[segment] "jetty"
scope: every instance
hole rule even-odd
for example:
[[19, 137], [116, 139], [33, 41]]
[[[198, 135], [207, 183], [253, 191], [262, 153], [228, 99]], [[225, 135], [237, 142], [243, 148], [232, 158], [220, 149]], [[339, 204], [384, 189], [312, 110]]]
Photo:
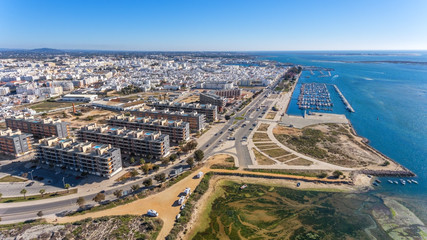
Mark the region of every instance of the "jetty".
[[339, 95], [341, 99], [345, 105], [347, 110], [351, 112], [355, 112], [351, 105], [350, 104], [341, 92], [338, 87], [334, 84], [333, 85], [336, 91]]

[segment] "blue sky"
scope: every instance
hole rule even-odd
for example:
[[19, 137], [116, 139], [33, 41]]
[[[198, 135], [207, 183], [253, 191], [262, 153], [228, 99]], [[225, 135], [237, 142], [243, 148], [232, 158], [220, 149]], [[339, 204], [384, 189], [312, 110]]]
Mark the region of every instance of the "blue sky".
[[427, 50], [427, 0], [294, 0], [284, 1], [262, 0], [257, 1], [245, 0], [240, 1], [226, 0], [168, 1], [164, 0], [140, 1], [122, 0], [118, 1], [98, 0], [73, 1], [57, 0], [0, 0], [0, 48], [38, 48], [45, 47], [63, 49], [134, 50], [185, 51], [238, 51], [313, 50]]

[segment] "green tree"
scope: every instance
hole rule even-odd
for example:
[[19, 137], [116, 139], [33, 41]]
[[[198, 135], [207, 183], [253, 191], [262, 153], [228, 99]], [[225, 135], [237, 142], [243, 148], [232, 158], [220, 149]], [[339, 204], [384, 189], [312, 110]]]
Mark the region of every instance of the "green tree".
[[71, 187], [70, 184], [66, 183], [64, 186], [65, 189], [67, 189], [67, 193], [69, 193], [69, 188]]
[[140, 158], [139, 162], [141, 166], [142, 165], [145, 164], [145, 159], [144, 158]]
[[80, 208], [84, 206], [85, 204], [85, 199], [83, 197], [79, 197], [78, 199], [77, 197], [76, 203]]
[[134, 192], [138, 190], [140, 187], [140, 185], [138, 184], [133, 185], [131, 186], [131, 190]]
[[130, 158], [130, 163], [133, 164], [135, 163], [135, 158], [133, 157]]
[[46, 191], [45, 189], [40, 189], [39, 192], [41, 194], [42, 198], [43, 198]]
[[113, 194], [117, 197], [115, 198], [118, 198], [122, 197], [123, 191], [120, 189], [116, 190], [115, 190]]
[[138, 171], [135, 169], [133, 169], [130, 173], [131, 177], [133, 178], [139, 175]]
[[194, 153], [194, 156], [195, 160], [199, 162], [200, 161], [204, 158], [204, 153], [203, 151], [199, 149], [200, 150], [196, 150]]
[[19, 192], [24, 195], [24, 199], [26, 199], [26, 195], [27, 191], [26, 189], [23, 189]]
[[344, 174], [340, 171], [337, 170], [333, 172], [333, 176], [336, 178], [338, 178], [342, 175]]
[[178, 158], [177, 154], [172, 154], [169, 156], [169, 160], [173, 162]]
[[152, 169], [153, 169], [153, 171], [157, 172], [159, 169], [160, 168], [159, 165], [154, 165]]
[[151, 168], [149, 164], [144, 164], [139, 168], [145, 173], [143, 174], [148, 174], [150, 169]]
[[161, 160], [162, 164], [163, 165], [168, 165], [170, 161], [169, 158], [164, 158]]
[[188, 157], [186, 161], [187, 163], [190, 167], [191, 169], [194, 165], [194, 158], [193, 157], [189, 157], [189, 159]]
[[153, 182], [152, 178], [149, 178], [145, 180], [144, 179], [143, 183], [145, 187], [149, 187], [152, 186]]
[[225, 120], [230, 120], [231, 117], [229, 115], [225, 115]]
[[154, 179], [159, 182], [164, 182], [166, 180], [166, 176], [165, 173], [161, 173], [156, 175], [155, 174]]
[[94, 201], [98, 203], [101, 203], [104, 199], [105, 201], [105, 194], [101, 193], [99, 193], [93, 198], [93, 202]]

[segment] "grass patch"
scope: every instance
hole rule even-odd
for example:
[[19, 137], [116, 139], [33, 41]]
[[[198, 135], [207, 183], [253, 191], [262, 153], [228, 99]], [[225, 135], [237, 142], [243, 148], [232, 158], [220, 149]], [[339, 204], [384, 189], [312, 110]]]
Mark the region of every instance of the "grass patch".
[[[72, 102], [51, 102], [45, 101], [40, 103], [36, 103], [33, 105], [29, 107], [37, 112], [43, 112], [59, 108], [70, 107], [72, 106]], [[84, 103], [75, 103], [75, 105], [79, 105]]]
[[285, 163], [288, 165], [292, 165], [305, 166], [309, 166], [313, 164], [313, 162], [302, 158], [298, 158], [296, 159]]
[[12, 197], [2, 198], [0, 199], [0, 203], [4, 203], [21, 202], [27, 201], [38, 200], [56, 197], [64, 196], [77, 193], [77, 189], [71, 189], [68, 191], [60, 191], [51, 193], [47, 193], [42, 196], [43, 195], [36, 195], [26, 196], [26, 198], [22, 197]]
[[271, 149], [276, 148], [280, 148], [278, 145], [274, 144], [270, 144], [268, 145], [260, 145], [262, 146], [254, 145], [257, 146], [260, 150]]
[[293, 154], [291, 154], [289, 155], [283, 156], [275, 159], [282, 162], [284, 162], [291, 159], [296, 158], [297, 156]]
[[284, 150], [285, 149], [279, 148], [275, 148], [277, 149], [264, 150], [263, 152], [270, 156], [271, 157], [275, 158], [276, 157], [282, 156], [288, 154], [289, 154], [289, 152]]
[[256, 160], [259, 165], [272, 165], [276, 163], [276, 162], [265, 156], [255, 149], [253, 147], [252, 151], [253, 150], [255, 157]]
[[277, 169], [246, 169], [244, 170], [258, 172], [271, 173], [287, 175], [301, 176], [310, 177], [316, 177], [319, 175], [320, 171], [308, 171], [292, 170], [288, 169], [284, 170]]
[[266, 119], [274, 119], [277, 113], [275, 112], [268, 112], [266, 116]]
[[262, 125], [261, 123], [257, 130], [258, 131], [267, 131], [269, 126], [271, 125], [269, 124], [262, 123]]
[[264, 133], [256, 132], [253, 134], [253, 141], [271, 141], [267, 134], [268, 133]]
[[278, 141], [285, 145], [289, 145], [295, 146], [296, 150], [301, 153], [320, 159], [324, 159], [328, 156], [327, 151], [316, 146], [316, 144], [320, 142], [323, 138], [324, 134], [319, 130], [307, 128], [302, 131], [302, 136], [291, 136], [284, 134], [276, 134], [275, 136]]
[[23, 182], [27, 181], [25, 178], [25, 180], [21, 178], [19, 178], [9, 175], [10, 176], [6, 176], [2, 178], [0, 178], [0, 182]]
[[235, 120], [243, 120], [245, 118], [243, 117], [235, 117]]

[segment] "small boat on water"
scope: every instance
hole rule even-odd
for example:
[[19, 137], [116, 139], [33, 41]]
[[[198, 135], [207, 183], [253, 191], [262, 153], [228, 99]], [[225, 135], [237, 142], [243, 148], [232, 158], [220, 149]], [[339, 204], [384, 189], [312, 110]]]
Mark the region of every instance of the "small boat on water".
[[415, 180], [412, 180], [413, 183], [417, 184], [419, 183]]
[[391, 180], [389, 180], [387, 181], [391, 184], [393, 184], [393, 181]]
[[395, 184], [398, 184], [398, 181], [394, 181]]
[[406, 184], [406, 181], [402, 179], [400, 179], [401, 184], [404, 185]]
[[375, 182], [380, 183], [382, 182], [378, 179], [376, 179]]
[[375, 186], [376, 186], [380, 185], [376, 182], [373, 182], [374, 187]]
[[406, 181], [410, 184], [412, 184], [412, 181], [409, 179]]

